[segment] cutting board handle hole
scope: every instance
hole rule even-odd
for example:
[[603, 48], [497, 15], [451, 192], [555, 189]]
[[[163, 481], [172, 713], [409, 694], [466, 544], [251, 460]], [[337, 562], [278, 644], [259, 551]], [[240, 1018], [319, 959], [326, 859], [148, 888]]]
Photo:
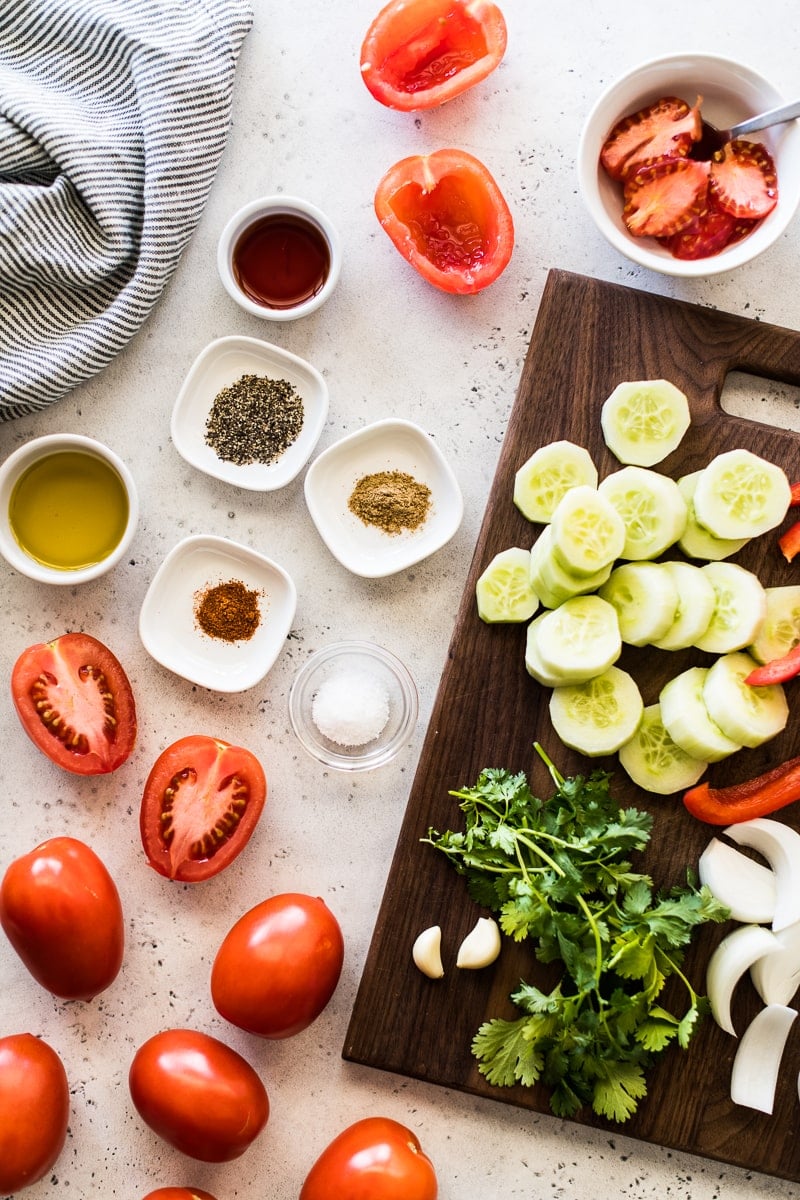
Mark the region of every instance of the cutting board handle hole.
[[725, 378], [720, 398], [720, 405], [725, 413], [774, 427], [800, 431], [800, 387], [772, 379], [740, 371], [730, 371]]

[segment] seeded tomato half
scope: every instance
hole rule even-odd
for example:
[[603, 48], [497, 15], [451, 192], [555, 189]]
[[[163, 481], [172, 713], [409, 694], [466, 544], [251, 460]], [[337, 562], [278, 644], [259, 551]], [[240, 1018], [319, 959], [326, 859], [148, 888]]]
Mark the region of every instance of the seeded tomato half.
[[226, 867], [244, 848], [251, 836], [262, 812], [267, 793], [267, 780], [259, 760], [248, 750], [206, 735], [191, 735], [178, 740], [163, 751], [152, 768], [145, 785], [140, 812], [140, 828], [142, 843], [150, 865], [165, 877], [182, 882], [197, 882], [210, 878]]
[[509, 263], [514, 243], [514, 231], [512, 215], [498, 185], [486, 167], [477, 158], [460, 149], [443, 149], [426, 155], [410, 156], [395, 164], [384, 176], [377, 187], [374, 204], [380, 224], [399, 251], [428, 282], [446, 292], [458, 294], [474, 294], [495, 281]]
[[112, 651], [101, 642], [88, 634], [75, 632], [65, 634], [48, 643], [38, 643], [24, 650], [13, 667], [11, 682], [13, 702], [24, 729], [33, 742], [57, 765], [75, 774], [90, 775], [109, 773], [126, 761], [134, 747], [137, 729], [135, 702], [127, 675]]

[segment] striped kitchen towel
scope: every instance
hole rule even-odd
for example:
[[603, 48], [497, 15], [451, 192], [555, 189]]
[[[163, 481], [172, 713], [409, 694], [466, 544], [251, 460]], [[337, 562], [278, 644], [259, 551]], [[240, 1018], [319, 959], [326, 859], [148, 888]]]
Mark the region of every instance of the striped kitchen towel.
[[160, 297], [200, 217], [224, 147], [229, 125], [234, 74], [240, 48], [254, 18], [249, 0], [0, 0], [0, 421], [41, 409], [105, 366], [139, 329]]

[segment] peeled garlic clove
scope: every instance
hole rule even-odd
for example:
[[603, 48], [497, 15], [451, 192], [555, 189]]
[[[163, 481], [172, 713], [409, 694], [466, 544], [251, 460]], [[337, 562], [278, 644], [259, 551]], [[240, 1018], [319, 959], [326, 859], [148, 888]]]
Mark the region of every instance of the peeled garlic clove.
[[413, 961], [420, 971], [432, 979], [437, 979], [443, 977], [444, 971], [441, 958], [441, 927], [437, 925], [425, 930], [419, 934], [414, 943], [412, 950]]
[[456, 967], [470, 969], [479, 969], [489, 965], [498, 957], [501, 947], [501, 937], [498, 925], [492, 918], [482, 918], [478, 919], [475, 926], [462, 942], [457, 954]]

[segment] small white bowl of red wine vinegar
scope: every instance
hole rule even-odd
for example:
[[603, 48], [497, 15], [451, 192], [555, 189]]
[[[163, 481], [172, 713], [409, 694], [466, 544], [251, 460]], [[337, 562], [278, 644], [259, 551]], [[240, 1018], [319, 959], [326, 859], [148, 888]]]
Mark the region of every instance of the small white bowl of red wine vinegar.
[[11, 566], [25, 576], [43, 583], [70, 585], [96, 579], [116, 565], [126, 552], [136, 531], [139, 511], [137, 491], [129, 469], [113, 451], [94, 439], [76, 434], [55, 434], [36, 438], [15, 450], [0, 466], [0, 553]]
[[309, 315], [326, 302], [336, 285], [341, 269], [341, 249], [337, 231], [324, 213], [312, 204], [300, 198], [276, 195], [254, 200], [235, 213], [223, 230], [218, 245], [218, 269], [223, 285], [231, 297], [249, 314], [271, 321], [290, 321]]

